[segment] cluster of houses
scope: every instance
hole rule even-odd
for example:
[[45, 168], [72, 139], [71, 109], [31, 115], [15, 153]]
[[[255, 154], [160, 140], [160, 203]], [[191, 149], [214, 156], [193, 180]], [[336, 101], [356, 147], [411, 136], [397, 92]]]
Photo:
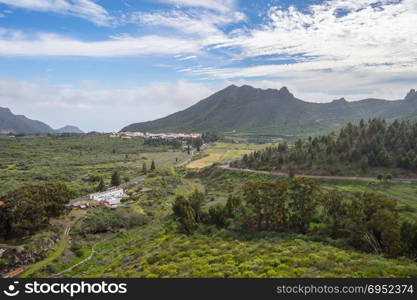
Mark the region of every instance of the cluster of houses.
[[110, 138], [115, 138], [130, 139], [134, 137], [141, 137], [159, 139], [157, 138], [164, 139], [192, 139], [201, 138], [202, 135], [198, 133], [152, 133], [144, 132], [146, 133], [140, 132], [121, 132], [119, 133], [114, 133], [110, 134]]

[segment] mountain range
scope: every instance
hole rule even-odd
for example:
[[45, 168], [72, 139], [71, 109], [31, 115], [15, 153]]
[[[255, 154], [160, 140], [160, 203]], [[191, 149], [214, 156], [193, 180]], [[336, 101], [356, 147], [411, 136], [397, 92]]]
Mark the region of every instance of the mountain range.
[[74, 126], [65, 126], [56, 130], [52, 128], [48, 125], [40, 121], [30, 119], [25, 116], [21, 115], [15, 115], [7, 108], [0, 107], [0, 133], [30, 134], [60, 133], [83, 133], [80, 129]]
[[343, 98], [327, 103], [317, 103], [307, 102], [297, 98], [285, 87], [278, 89], [260, 89], [245, 85], [239, 87], [235, 85], [231, 85], [226, 88], [202, 100], [186, 109], [157, 120], [132, 124], [125, 127], [121, 131], [161, 132], [201, 132], [211, 130], [221, 132], [234, 132], [266, 134], [298, 134], [330, 130], [340, 127], [349, 122], [357, 122], [362, 119], [379, 118], [389, 120], [397, 118], [404, 119], [417, 119], [417, 93], [414, 89], [409, 92], [404, 99], [394, 100], [387, 100], [371, 98], [357, 101], [348, 102]]

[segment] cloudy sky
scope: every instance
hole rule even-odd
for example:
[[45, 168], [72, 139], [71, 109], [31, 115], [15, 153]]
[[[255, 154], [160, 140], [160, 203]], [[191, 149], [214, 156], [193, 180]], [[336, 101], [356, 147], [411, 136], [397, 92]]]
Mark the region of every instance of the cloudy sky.
[[54, 127], [73, 124], [86, 131], [94, 130], [109, 131], [118, 130], [129, 123], [154, 119], [185, 108], [229, 84], [248, 84], [263, 88], [279, 88], [285, 85], [299, 98], [307, 101], [327, 102], [344, 96], [348, 101], [371, 97], [402, 99], [410, 88], [417, 88], [417, 0], [274, 0], [47, 0], [0, 0], [0, 106], [9, 107], [13, 112], [44, 121]]

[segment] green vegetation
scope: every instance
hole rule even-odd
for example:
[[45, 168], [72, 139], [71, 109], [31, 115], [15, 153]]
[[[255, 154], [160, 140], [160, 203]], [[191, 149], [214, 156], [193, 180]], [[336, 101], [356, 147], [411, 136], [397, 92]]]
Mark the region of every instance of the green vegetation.
[[398, 216], [396, 202], [381, 195], [370, 193], [358, 193], [349, 198], [335, 189], [325, 193], [318, 184], [311, 179], [298, 177], [289, 180], [257, 181], [246, 183], [241, 194], [230, 195], [225, 205], [219, 204], [210, 207], [208, 211], [202, 211], [202, 205], [205, 201], [204, 194], [197, 191], [193, 192], [189, 197], [177, 196], [173, 206], [173, 210], [183, 229], [187, 234], [196, 230], [200, 224], [210, 224], [243, 232], [259, 232], [263, 231], [288, 232], [306, 234], [320, 234], [326, 237], [341, 238], [348, 244], [358, 249], [370, 252], [379, 253], [383, 252], [392, 257], [412, 253], [411, 258], [417, 253], [417, 222], [406, 221], [401, 224]]
[[149, 218], [145, 216], [138, 214], [133, 211], [129, 210], [97, 210], [90, 214], [88, 218], [85, 219], [82, 227], [79, 232], [83, 235], [90, 234], [94, 234], [108, 232], [116, 232], [121, 229], [129, 229], [134, 227], [143, 225], [147, 223]]
[[[173, 205], [180, 199], [186, 199], [194, 209], [201, 210], [202, 214], [198, 218], [204, 222], [217, 224], [219, 204], [232, 212], [237, 205], [227, 204], [229, 193], [238, 194], [248, 182], [267, 190], [268, 185], [285, 186], [288, 179], [284, 177], [277, 181], [276, 177], [260, 174], [247, 174], [213, 167], [197, 173], [181, 174], [172, 170], [158, 171], [144, 182], [142, 188], [153, 188], [149, 193], [142, 194], [132, 191], [129, 203], [130, 209], [122, 207], [107, 213], [114, 214], [126, 212], [135, 207], [142, 207], [141, 215], [151, 217], [149, 223], [128, 228], [111, 226], [112, 230], [93, 233], [83, 233], [87, 225], [95, 219], [99, 222], [95, 215], [101, 213], [92, 210], [87, 218], [72, 231], [71, 237], [76, 247], [68, 247], [62, 255], [47, 266], [32, 275], [38, 277], [52, 275], [65, 270], [89, 257], [93, 247], [94, 251], [91, 259], [62, 275], [64, 277], [415, 277], [417, 273], [417, 264], [408, 258], [402, 257], [390, 259], [378, 254], [365, 253], [369, 250], [355, 250], [344, 238], [330, 237], [331, 220], [322, 220], [326, 227], [320, 226], [317, 216], [323, 213], [318, 205], [306, 235], [287, 231], [253, 231], [252, 224], [243, 231], [228, 221], [223, 225], [200, 224], [186, 235], [179, 232], [184, 230], [183, 224], [177, 222], [170, 217]], [[357, 186], [352, 182], [351, 191], [373, 189], [363, 182]], [[322, 183], [324, 194], [329, 189], [333, 189], [330, 180]], [[345, 196], [354, 195], [354, 192], [344, 191]], [[238, 197], [230, 197], [236, 204]], [[375, 182], [375, 186], [385, 184]]]
[[118, 171], [116, 171], [112, 174], [111, 179], [111, 186], [119, 186], [121, 183], [121, 179], [119, 174]]
[[68, 245], [68, 236], [64, 235], [55, 246], [55, 248], [47, 257], [47, 258], [38, 262], [33, 265], [20, 276], [22, 278], [28, 278], [33, 274], [37, 272], [43, 268], [47, 266], [59, 257], [60, 257], [67, 247]]
[[44, 184], [28, 185], [11, 192], [0, 198], [4, 205], [0, 206], [0, 233], [5, 240], [15, 237], [27, 236], [48, 226], [50, 219], [58, 217], [68, 210], [65, 206], [72, 198], [73, 194], [66, 185], [58, 183], [48, 183]]
[[299, 171], [309, 171], [321, 174], [342, 175], [359, 175], [374, 174], [380, 180], [385, 179], [390, 180], [395, 175], [415, 176], [417, 169], [417, 123], [396, 120], [390, 124], [378, 119], [374, 119], [367, 122], [361, 121], [356, 125], [349, 124], [341, 130], [339, 134], [333, 134], [302, 140], [297, 140], [292, 148], [284, 142], [275, 147], [268, 148], [243, 157], [241, 161], [235, 162], [231, 165], [238, 167], [273, 170], [286, 170], [295, 169]]
[[[171, 168], [187, 158], [187, 152], [174, 149], [172, 145], [154, 142], [146, 145], [143, 138], [113, 139], [99, 135], [79, 135], [63, 139], [52, 136], [16, 138], [0, 137], [0, 141], [8, 150], [0, 149], [2, 171], [8, 172], [7, 182], [18, 188], [26, 183], [37, 182], [31, 175], [36, 171], [66, 182], [79, 195], [109, 187], [112, 175], [117, 174], [121, 183], [145, 174], [145, 181], [124, 191], [128, 195], [119, 207], [113, 210], [100, 208], [74, 209], [68, 214], [52, 217], [34, 231], [35, 235], [29, 239], [26, 231], [21, 233], [23, 238], [13, 239], [10, 243], [19, 245], [31, 260], [21, 259], [18, 265], [26, 265], [25, 277], [47, 277], [57, 274], [61, 277], [417, 277], [416, 249], [417, 245], [415, 218], [417, 211], [417, 188], [414, 183], [389, 180], [383, 171], [383, 180], [363, 181], [322, 179], [314, 181], [305, 178], [247, 173], [222, 169], [214, 165], [207, 168], [193, 169]], [[266, 145], [217, 143], [202, 151], [202, 156], [212, 149], [223, 155], [219, 162], [235, 159], [245, 150], [259, 150]], [[19, 170], [11, 167], [27, 160], [32, 162], [29, 170]], [[4, 261], [15, 258], [6, 253], [1, 262], [9, 270], [15, 266]], [[29, 154], [38, 156], [29, 160]], [[1, 181], [3, 188], [8, 184]]]
[[394, 260], [350, 250], [346, 250], [306, 239], [302, 236], [296, 235], [272, 235], [266, 233], [244, 237], [229, 235], [213, 228], [211, 233], [187, 235], [179, 234], [169, 229], [158, 232], [152, 232], [148, 227], [120, 233], [111, 239], [105, 240], [95, 247], [96, 253], [91, 260], [63, 276], [68, 277], [80, 276], [85, 277], [212, 277], [220, 278], [233, 277], [415, 277], [417, 273], [417, 265], [405, 258]]
[[40, 183], [55, 180], [64, 182], [80, 196], [96, 191], [102, 177], [106, 186], [110, 186], [111, 175], [117, 170], [122, 178], [127, 177], [134, 179], [142, 174], [142, 163], [150, 164], [151, 160], [155, 160], [160, 168], [172, 167], [176, 162], [176, 157], [180, 161], [185, 160], [187, 153], [174, 149], [169, 145], [161, 145], [157, 146], [145, 145], [143, 138], [122, 139], [118, 138], [110, 138], [106, 135], [94, 134], [86, 135], [65, 135], [10, 137], [6, 136], [0, 136], [0, 195], [29, 183]]

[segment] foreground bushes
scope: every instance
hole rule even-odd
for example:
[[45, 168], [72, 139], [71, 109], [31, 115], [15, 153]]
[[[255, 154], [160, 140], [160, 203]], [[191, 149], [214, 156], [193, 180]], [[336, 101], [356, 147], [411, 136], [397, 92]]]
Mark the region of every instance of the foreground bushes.
[[187, 197], [178, 195], [173, 206], [174, 214], [178, 219], [184, 232], [191, 233], [201, 224], [211, 224], [244, 232], [270, 231], [307, 234], [313, 232], [333, 238], [342, 239], [351, 246], [364, 251], [378, 253], [384, 253], [391, 257], [406, 255], [414, 259], [417, 257], [417, 222], [401, 222], [397, 213], [396, 201], [374, 193], [358, 193], [349, 198], [337, 191], [323, 191], [316, 182], [306, 178], [298, 177], [288, 181], [259, 181], [246, 183], [240, 194], [230, 195], [225, 205], [219, 204], [212, 206], [206, 211], [202, 209], [202, 205], [205, 201], [203, 193], [195, 191]]
[[128, 210], [116, 209], [118, 210], [105, 210], [101, 209], [93, 212], [84, 222], [80, 232], [82, 235], [109, 232], [115, 232], [121, 229], [129, 229], [138, 226], [146, 224], [149, 222], [149, 217], [144, 216]]

